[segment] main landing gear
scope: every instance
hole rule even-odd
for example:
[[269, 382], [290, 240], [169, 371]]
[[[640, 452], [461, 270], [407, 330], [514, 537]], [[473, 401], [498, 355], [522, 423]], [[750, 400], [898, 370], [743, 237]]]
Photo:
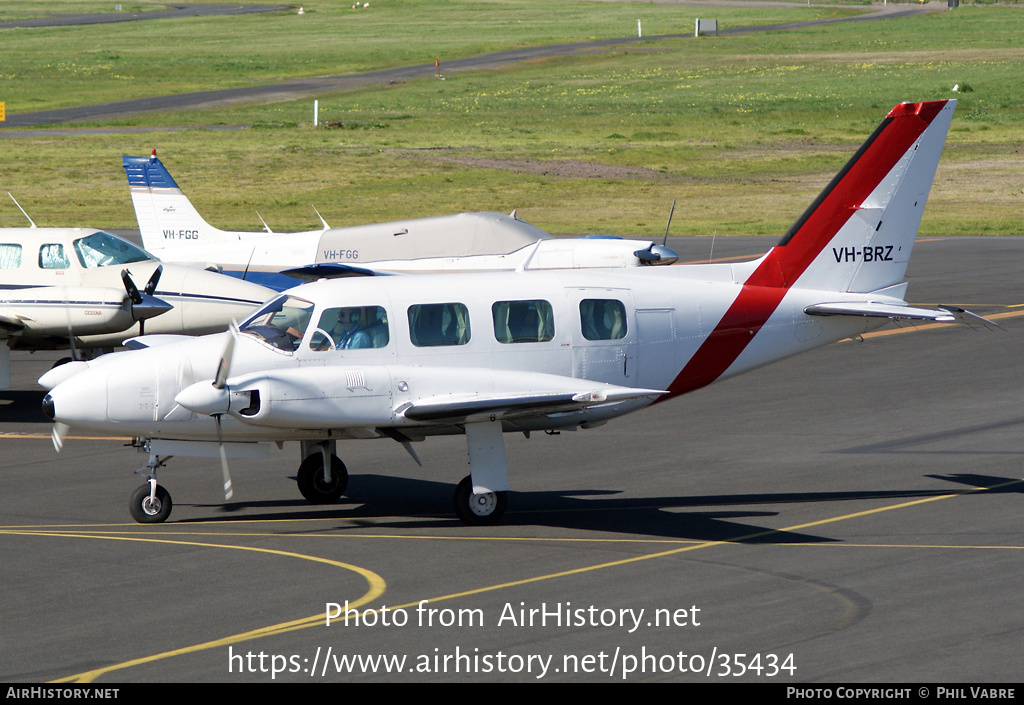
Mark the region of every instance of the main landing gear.
[[334, 452], [334, 442], [316, 443], [302, 442], [302, 449], [304, 458], [297, 472], [297, 483], [299, 491], [306, 500], [313, 504], [333, 504], [343, 496], [347, 488], [348, 478], [347, 468]]
[[[492, 526], [502, 519], [506, 507], [508, 480], [501, 421], [493, 420], [465, 423], [471, 474], [463, 479], [455, 489], [453, 500], [455, 513], [462, 522], [471, 526]], [[336, 441], [301, 441], [302, 460], [297, 473], [297, 487], [306, 500], [314, 504], [332, 504], [337, 502], [347, 491], [348, 475], [346, 466], [336, 455]], [[165, 488], [157, 484], [155, 471], [169, 460], [170, 456], [160, 458], [150, 451], [150, 460], [136, 473], [145, 475], [147, 481], [133, 492], [129, 505], [129, 512], [134, 520], [141, 523], [160, 523], [167, 520], [172, 510], [171, 497]], [[148, 441], [138, 445], [149, 452]]]
[[499, 522], [505, 510], [507, 492], [503, 491], [496, 492], [490, 491], [480, 494], [474, 494], [472, 476], [465, 477], [456, 487], [454, 495], [454, 507], [456, 514], [463, 523], [473, 526], [493, 525]]

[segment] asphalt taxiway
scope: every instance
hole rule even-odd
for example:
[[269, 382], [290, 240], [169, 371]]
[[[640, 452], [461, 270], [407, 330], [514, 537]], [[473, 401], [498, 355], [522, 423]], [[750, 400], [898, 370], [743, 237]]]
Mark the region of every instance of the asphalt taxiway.
[[[174, 459], [159, 475], [175, 500], [172, 522], [149, 527], [131, 523], [126, 508], [142, 459], [118, 439], [69, 438], [59, 456], [52, 449], [34, 381], [59, 354], [14, 354], [15, 391], [0, 394], [4, 457], [0, 474], [1, 681], [26, 682], [72, 679], [97, 682], [543, 681], [988, 682], [1020, 680], [1024, 609], [1020, 605], [1024, 444], [1022, 238], [920, 238], [909, 269], [909, 302], [922, 305], [957, 304], [997, 320], [1003, 331], [947, 326], [892, 328], [805, 354], [587, 431], [506, 439], [512, 488], [504, 521], [494, 528], [464, 528], [451, 511], [451, 488], [467, 471], [463, 438], [432, 439], [418, 446], [421, 469], [391, 440], [338, 445], [351, 474], [349, 495], [335, 507], [315, 507], [302, 502], [293, 480], [299, 459], [293, 443], [262, 461], [234, 461], [235, 501], [223, 507], [217, 461]], [[669, 240], [686, 261], [755, 256], [775, 242], [772, 238], [694, 238]], [[347, 601], [365, 623], [324, 623], [326, 606]]]

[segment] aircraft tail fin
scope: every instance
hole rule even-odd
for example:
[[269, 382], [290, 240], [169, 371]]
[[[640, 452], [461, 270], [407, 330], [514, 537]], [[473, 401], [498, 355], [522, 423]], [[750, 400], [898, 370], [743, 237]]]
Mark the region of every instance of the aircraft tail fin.
[[127, 177], [144, 247], [155, 254], [172, 247], [184, 247], [238, 239], [238, 234], [217, 229], [210, 225], [202, 218], [157, 157], [154, 149], [151, 157], [122, 156], [123, 166]]
[[833, 291], [865, 293], [891, 286], [902, 281], [957, 101], [955, 100], [898, 104], [779, 242], [758, 264], [744, 284], [786, 289], [793, 287]]

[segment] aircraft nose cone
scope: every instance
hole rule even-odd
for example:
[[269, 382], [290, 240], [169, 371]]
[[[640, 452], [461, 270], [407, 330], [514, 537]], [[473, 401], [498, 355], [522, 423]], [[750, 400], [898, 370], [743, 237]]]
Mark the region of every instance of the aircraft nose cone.
[[132, 304], [132, 313], [134, 320], [139, 321], [155, 317], [172, 309], [173, 306], [160, 298], [146, 294], [140, 294], [141, 301]]
[[44, 413], [49, 419], [54, 420], [55, 418], [55, 407], [54, 402], [51, 396], [47, 393], [42, 402], [42, 409]]

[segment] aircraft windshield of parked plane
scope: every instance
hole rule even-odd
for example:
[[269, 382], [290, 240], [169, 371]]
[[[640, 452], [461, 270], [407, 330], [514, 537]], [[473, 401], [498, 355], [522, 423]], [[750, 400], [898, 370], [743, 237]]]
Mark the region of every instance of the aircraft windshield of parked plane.
[[[666, 246], [647, 241], [606, 237], [556, 238], [515, 216], [491, 212], [464, 213], [331, 229], [323, 219], [323, 229], [286, 233], [227, 231], [214, 228], [201, 217], [153, 151], [152, 157], [122, 157], [144, 246], [166, 262], [217, 264], [224, 272], [282, 290], [298, 284], [295, 278], [310, 279], [366, 273], [367, 269], [394, 272], [480, 271], [514, 269], [528, 263], [532, 269], [613, 267], [672, 264], [679, 256]], [[309, 272], [293, 271], [308, 265], [320, 265]], [[291, 269], [288, 276], [279, 273]]]
[[10, 349], [67, 349], [86, 351], [119, 346], [123, 340], [143, 333], [202, 334], [225, 330], [230, 321], [245, 315], [273, 292], [264, 287], [194, 267], [162, 264], [147, 251], [112, 233], [90, 228], [0, 228], [0, 387], [10, 387]]
[[149, 479], [131, 496], [130, 513], [139, 522], [163, 522], [171, 512], [171, 497], [155, 478], [170, 456], [220, 457], [226, 500], [233, 493], [227, 457], [254, 457], [269, 442], [299, 441], [298, 489], [311, 503], [335, 503], [346, 491], [349, 471], [335, 453], [338, 439], [395, 439], [419, 462], [412, 444], [434, 435], [465, 434], [471, 474], [457, 485], [453, 500], [456, 514], [468, 524], [491, 524], [501, 519], [509, 483], [502, 434], [598, 428], [610, 419], [838, 340], [855, 337], [893, 321], [983, 321], [957, 308], [922, 309], [906, 304], [904, 275], [956, 102], [899, 104], [774, 248], [753, 262], [666, 267], [381, 276], [311, 282], [278, 296], [243, 320], [239, 331], [181, 341], [138, 339], [144, 347], [54, 369], [39, 381], [51, 390], [43, 402], [58, 447], [69, 428], [131, 436], [150, 457], [143, 469]]

